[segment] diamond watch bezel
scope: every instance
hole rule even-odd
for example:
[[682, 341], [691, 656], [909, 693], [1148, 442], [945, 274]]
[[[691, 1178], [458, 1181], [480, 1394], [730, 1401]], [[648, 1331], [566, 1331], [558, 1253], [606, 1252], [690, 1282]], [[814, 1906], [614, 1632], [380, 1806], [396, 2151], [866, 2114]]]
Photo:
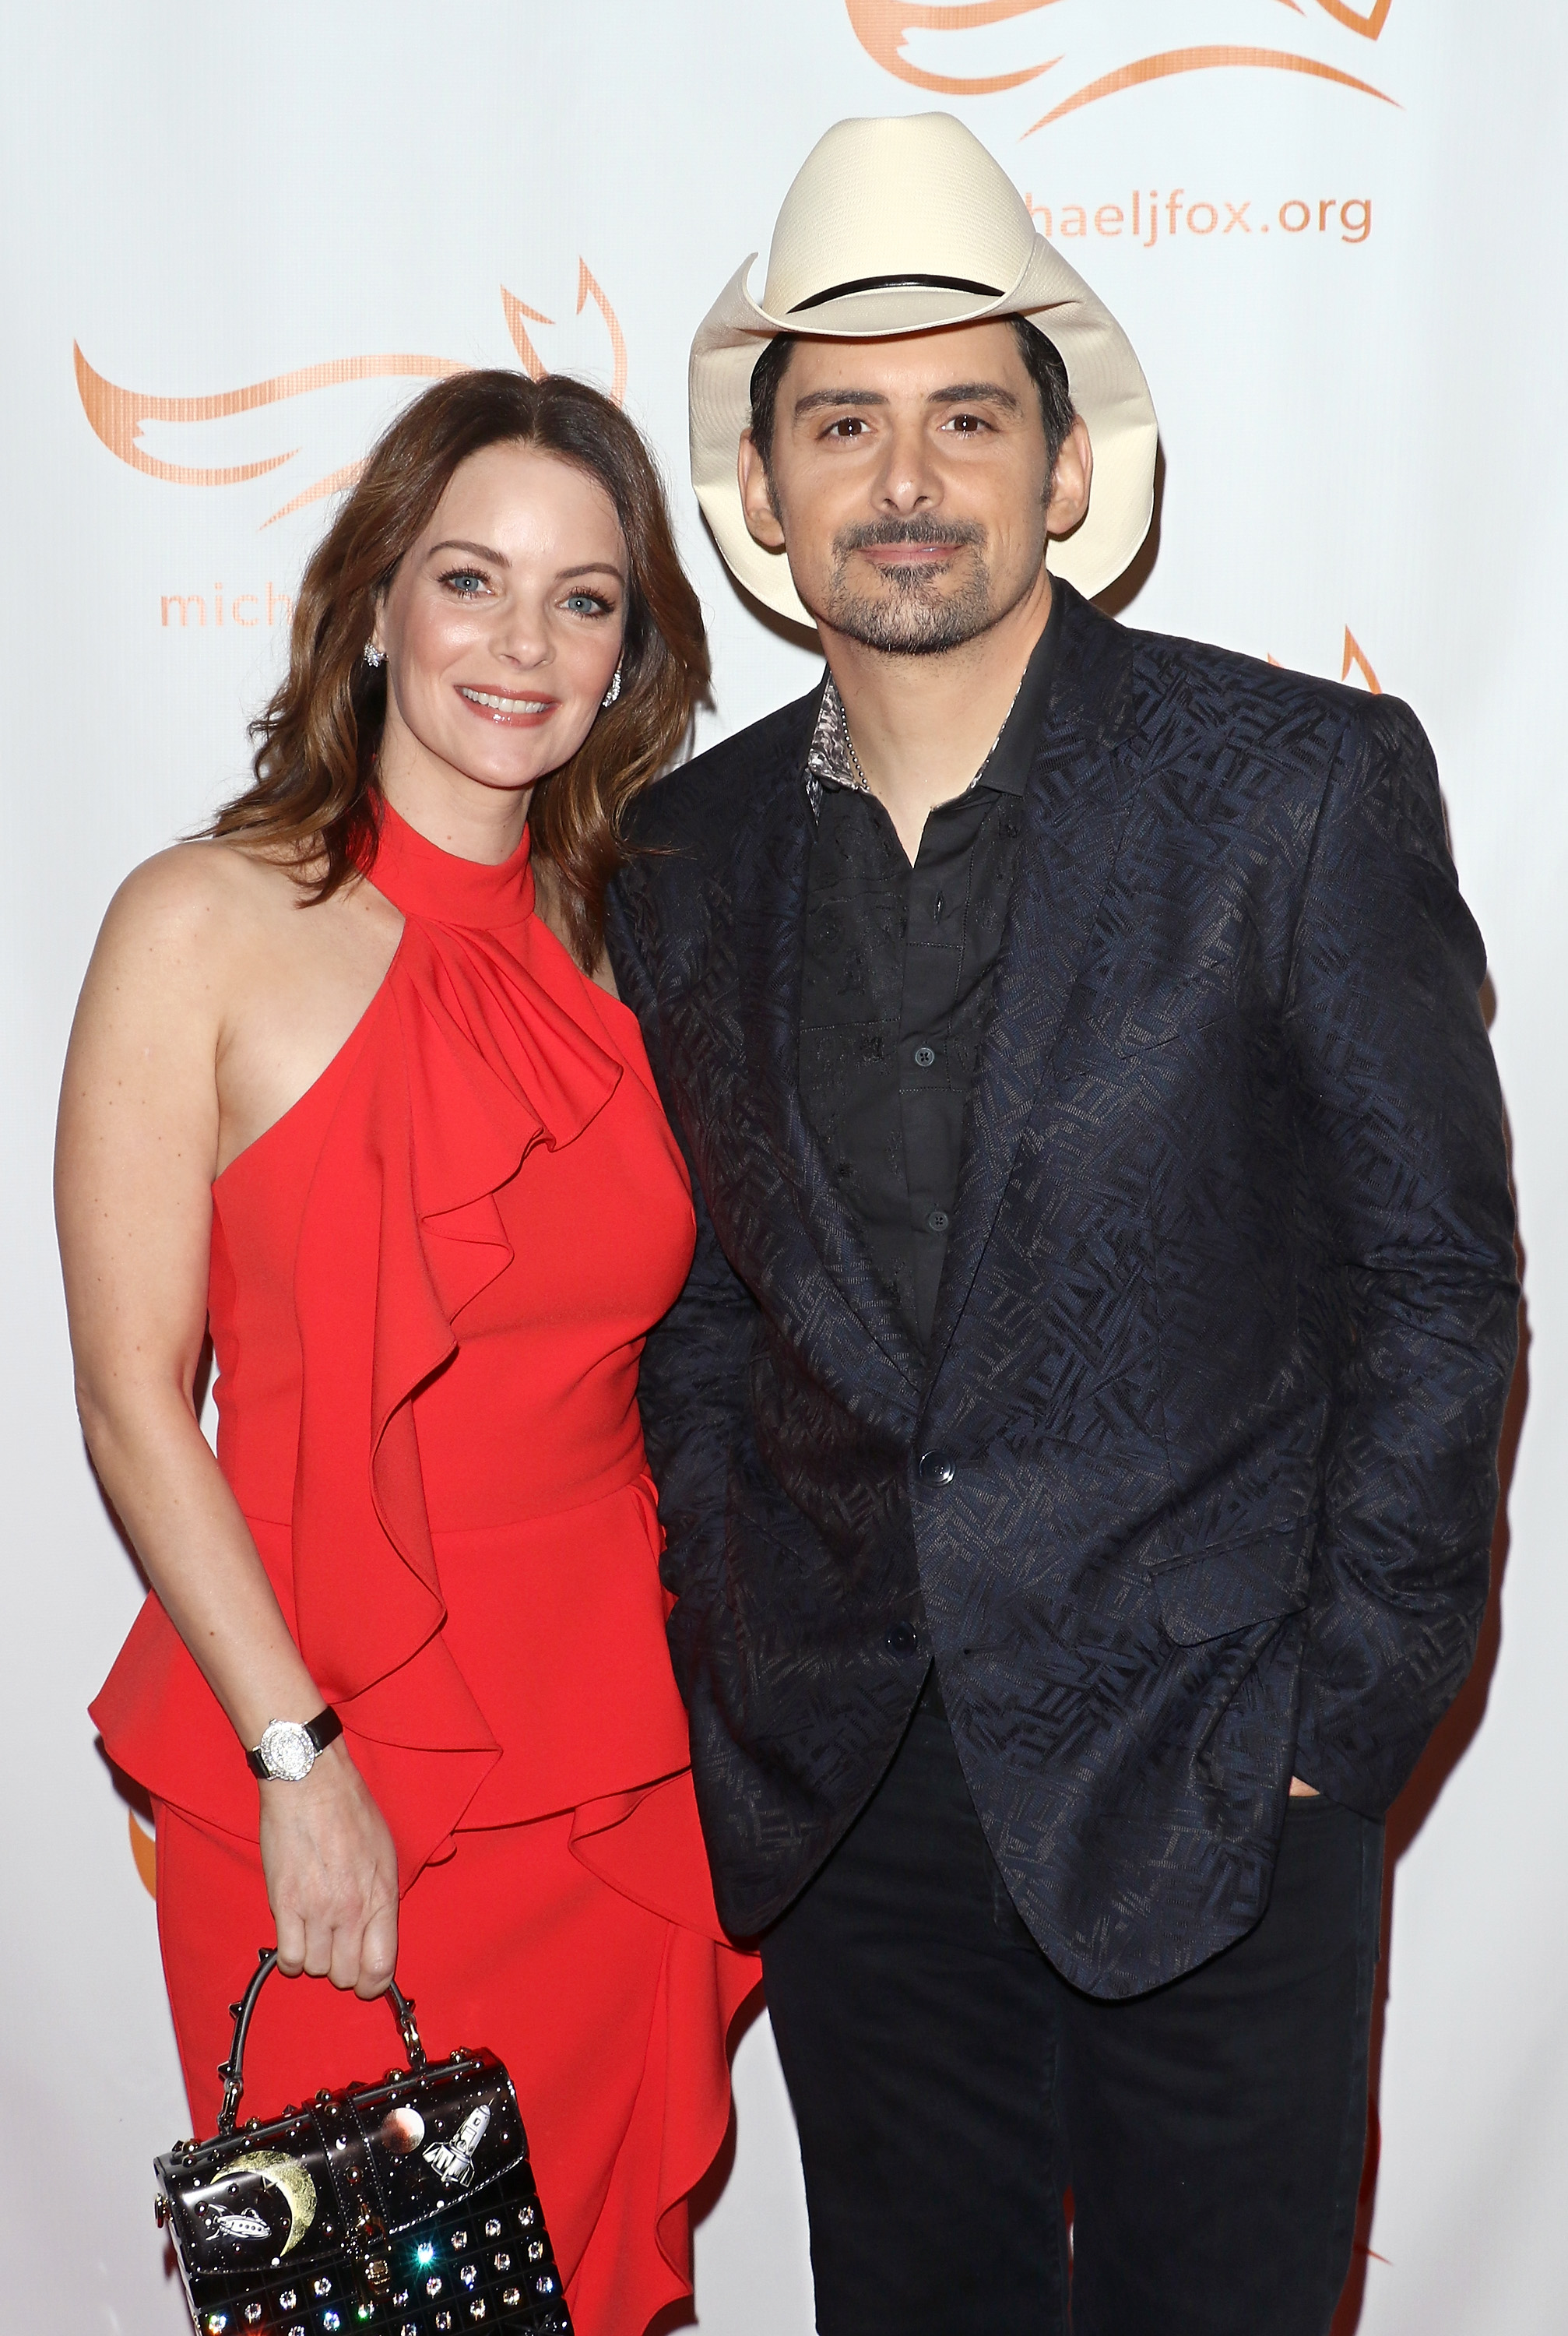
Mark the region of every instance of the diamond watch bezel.
[[266, 1769], [268, 1780], [298, 1782], [306, 1779], [317, 1757], [317, 1749], [306, 1724], [278, 1719], [270, 1722], [263, 1733], [256, 1750]]

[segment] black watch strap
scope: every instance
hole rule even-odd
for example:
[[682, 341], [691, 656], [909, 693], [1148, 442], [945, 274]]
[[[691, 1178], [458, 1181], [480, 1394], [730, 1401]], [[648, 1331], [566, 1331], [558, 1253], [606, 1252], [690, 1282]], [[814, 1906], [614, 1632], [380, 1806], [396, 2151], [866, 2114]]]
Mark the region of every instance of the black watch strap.
[[323, 1708], [311, 1722], [307, 1724], [307, 1731], [319, 1754], [344, 1734], [343, 1724], [336, 1709], [328, 1705]]
[[[327, 1705], [310, 1721], [303, 1724], [303, 1731], [318, 1755], [343, 1734], [343, 1724], [336, 1711]], [[268, 1780], [269, 1773], [258, 1747], [247, 1751], [247, 1762], [253, 1774], [263, 1780]]]

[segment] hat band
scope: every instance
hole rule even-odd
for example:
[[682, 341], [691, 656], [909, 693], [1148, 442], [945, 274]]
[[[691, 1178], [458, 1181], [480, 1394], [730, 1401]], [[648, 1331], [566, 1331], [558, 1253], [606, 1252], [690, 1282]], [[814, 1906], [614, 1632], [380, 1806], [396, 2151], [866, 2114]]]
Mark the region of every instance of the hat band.
[[833, 286], [792, 307], [786, 313], [796, 316], [842, 297], [871, 291], [897, 288], [943, 288], [1000, 298], [1002, 288], [971, 280], [928, 274], [915, 274], [860, 279]]

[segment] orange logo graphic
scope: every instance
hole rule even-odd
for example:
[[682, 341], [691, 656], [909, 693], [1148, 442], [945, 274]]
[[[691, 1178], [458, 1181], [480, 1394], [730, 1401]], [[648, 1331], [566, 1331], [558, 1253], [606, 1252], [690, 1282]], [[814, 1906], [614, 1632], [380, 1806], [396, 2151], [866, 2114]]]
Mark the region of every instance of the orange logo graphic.
[[[1375, 671], [1348, 624], [1345, 628], [1340, 680], [1348, 680], [1353, 668], [1359, 674], [1369, 694], [1382, 695], [1382, 686]], [[1281, 661], [1270, 653], [1266, 661], [1272, 666], [1279, 667]]]
[[[461, 360], [418, 355], [373, 355], [331, 360], [231, 391], [201, 397], [159, 397], [122, 389], [98, 374], [76, 345], [73, 360], [79, 394], [88, 423], [105, 447], [128, 465], [151, 476], [183, 485], [217, 486], [236, 484], [267, 474], [295, 460], [302, 450], [295, 445], [259, 460], [215, 467], [174, 463], [151, 453], [141, 442], [143, 423], [206, 423], [284, 403], [301, 394], [350, 382], [378, 378], [441, 379], [472, 369]], [[622, 328], [607, 297], [585, 262], [579, 259], [577, 315], [591, 302], [602, 319], [609, 339], [612, 370], [610, 394], [618, 405], [624, 398], [628, 357]], [[553, 328], [554, 319], [521, 303], [503, 285], [500, 298], [513, 347], [530, 378], [541, 379], [549, 369], [526, 329], [529, 324]], [[263, 527], [354, 483], [365, 468], [357, 460], [317, 480], [269, 514]]]
[[[1348, 679], [1353, 667], [1359, 672], [1370, 694], [1381, 695], [1381, 685], [1364, 652], [1347, 624], [1345, 630], [1340, 681]], [[1387, 14], [1387, 0], [1382, 13]]]
[[[950, 95], [977, 96], [1015, 89], [1054, 70], [1066, 60], [1058, 54], [1011, 73], [962, 75], [935, 72], [911, 59], [906, 49], [910, 34], [963, 34], [1064, 5], [1064, 0], [953, 0], [953, 5], [915, 5], [915, 0], [844, 0], [852, 26], [865, 52], [890, 73], [913, 86]], [[1214, 44], [1178, 48], [1135, 59], [1089, 81], [1029, 126], [1026, 137], [1083, 107], [1115, 94], [1175, 75], [1224, 68], [1273, 69], [1318, 79], [1394, 104], [1386, 92], [1328, 62], [1270, 46]], [[1313, 5], [1339, 27], [1375, 42], [1385, 28], [1393, 0], [1377, 0], [1365, 13], [1339, 0], [1313, 0]], [[1307, 15], [1306, 0], [1271, 0], [1300, 17]]]
[[[1363, 15], [1344, 4], [1344, 0], [1318, 0], [1318, 5], [1340, 24], [1374, 41], [1380, 35], [1388, 18], [1393, 0], [1379, 0]], [[1295, 5], [1295, 0], [1286, 0], [1286, 5]]]
[[154, 1835], [139, 1816], [135, 1808], [127, 1811], [131, 1850], [138, 1875], [149, 1893], [156, 1897], [156, 1849]]
[[927, 72], [911, 62], [904, 54], [907, 33], [912, 30], [951, 32], [977, 28], [1038, 12], [1041, 8], [1057, 4], [1057, 0], [969, 0], [969, 5], [914, 5], [908, 0], [846, 0], [851, 23], [859, 41], [874, 61], [893, 75], [913, 85], [948, 94], [984, 95], [1018, 87], [1052, 68], [1061, 59], [1051, 59], [1013, 73], [984, 77], [956, 78]]

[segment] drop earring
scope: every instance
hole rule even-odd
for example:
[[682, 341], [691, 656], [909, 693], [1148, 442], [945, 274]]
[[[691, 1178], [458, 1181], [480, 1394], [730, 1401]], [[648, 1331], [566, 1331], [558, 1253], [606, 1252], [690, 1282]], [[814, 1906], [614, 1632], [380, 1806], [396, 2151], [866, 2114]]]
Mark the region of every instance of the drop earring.
[[373, 642], [367, 642], [362, 653], [364, 664], [374, 670], [382, 667], [385, 661], [385, 652]]
[[609, 686], [601, 701], [602, 707], [607, 709], [614, 705], [620, 696], [622, 684], [621, 667], [618, 663]]

